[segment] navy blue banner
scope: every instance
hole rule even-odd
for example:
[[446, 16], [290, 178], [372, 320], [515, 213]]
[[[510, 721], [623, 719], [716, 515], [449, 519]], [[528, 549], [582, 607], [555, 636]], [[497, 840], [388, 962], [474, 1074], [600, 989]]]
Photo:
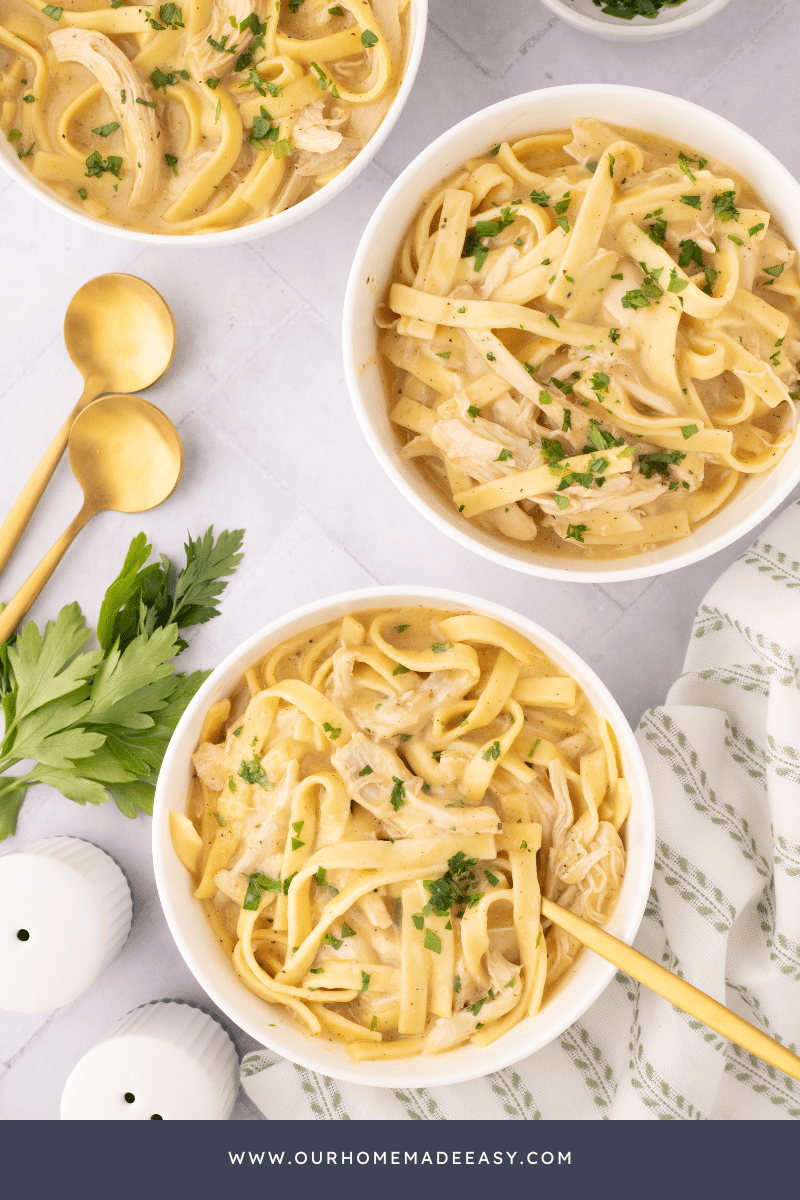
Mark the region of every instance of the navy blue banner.
[[725, 1194], [727, 1200], [761, 1194], [767, 1184], [772, 1194], [797, 1194], [797, 1125], [793, 1122], [728, 1123], [484, 1122], [300, 1122], [150, 1123], [8, 1122], [0, 1126], [2, 1194], [10, 1200], [38, 1200], [50, 1196], [63, 1200], [143, 1200], [151, 1198], [269, 1197], [279, 1190], [295, 1199], [325, 1195], [376, 1196], [383, 1200], [419, 1200], [450, 1195], [452, 1187], [483, 1189], [485, 1194], [530, 1197], [545, 1193], [559, 1200], [638, 1197], [655, 1200], [691, 1200]]

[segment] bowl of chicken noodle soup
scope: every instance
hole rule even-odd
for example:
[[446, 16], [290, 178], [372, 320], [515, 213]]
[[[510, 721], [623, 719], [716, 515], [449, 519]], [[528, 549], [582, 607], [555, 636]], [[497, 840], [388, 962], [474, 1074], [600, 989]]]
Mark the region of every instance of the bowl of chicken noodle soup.
[[323, 0], [194, 0], [141, 7], [122, 2], [102, 10], [77, 0], [62, 8], [36, 0], [0, 0], [0, 142], [4, 166], [29, 190], [76, 220], [134, 239], [216, 244], [246, 240], [276, 231], [316, 210], [351, 182], [380, 146], [400, 113], [416, 73], [425, 36], [427, 0], [345, 0], [338, 6]]
[[339, 1078], [385, 1086], [421, 1086], [466, 1080], [505, 1066], [539, 1049], [581, 1015], [613, 977], [614, 969], [540, 917], [542, 893], [630, 942], [644, 910], [654, 860], [652, 802], [641, 758], [625, 718], [600, 681], [572, 651], [528, 619], [474, 597], [428, 588], [376, 588], [322, 600], [274, 623], [250, 639], [213, 672], [182, 717], [162, 767], [155, 804], [154, 857], [159, 896], [176, 943], [197, 979], [221, 1009], [259, 1041], [299, 1064]]
[[589, 581], [654, 575], [696, 561], [743, 535], [780, 503], [800, 478], [800, 446], [795, 436], [800, 386], [800, 280], [795, 247], [800, 241], [800, 186], [765, 149], [726, 120], [678, 98], [628, 87], [578, 85], [551, 89], [501, 102], [449, 131], [418, 157], [390, 189], [365, 231], [351, 273], [345, 305], [345, 362], [352, 399], [369, 444], [405, 496], [444, 532], [493, 560], [529, 573]]

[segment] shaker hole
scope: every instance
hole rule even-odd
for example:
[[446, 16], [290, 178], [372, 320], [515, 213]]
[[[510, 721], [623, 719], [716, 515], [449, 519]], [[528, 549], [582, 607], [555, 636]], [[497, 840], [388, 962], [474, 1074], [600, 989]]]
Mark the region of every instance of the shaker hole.
[[16, 935], [19, 941], [26, 942], [30, 937], [29, 931], [25, 929], [19, 929]]
[[126, 1092], [124, 1096], [125, 1101], [129, 1104], [135, 1103], [135, 1095], [130, 1092]]
[[159, 1114], [155, 1113], [153, 1114], [152, 1114], [150, 1119], [153, 1120], [163, 1120], [163, 1117]]

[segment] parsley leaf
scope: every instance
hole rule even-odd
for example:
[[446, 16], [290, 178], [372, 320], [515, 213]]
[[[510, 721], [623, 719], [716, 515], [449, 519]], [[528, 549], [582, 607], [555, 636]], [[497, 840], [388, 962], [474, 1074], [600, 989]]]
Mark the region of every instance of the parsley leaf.
[[405, 798], [406, 794], [404, 785], [402, 780], [395, 776], [392, 777], [393, 786], [390, 798], [391, 805], [396, 813], [400, 807], [405, 806]]

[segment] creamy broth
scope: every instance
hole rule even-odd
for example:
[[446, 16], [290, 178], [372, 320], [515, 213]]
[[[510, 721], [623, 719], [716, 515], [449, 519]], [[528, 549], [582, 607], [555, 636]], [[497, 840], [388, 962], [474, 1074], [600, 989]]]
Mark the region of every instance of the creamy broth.
[[613, 129], [594, 119], [581, 119], [569, 131], [535, 136], [489, 148], [430, 192], [401, 246], [394, 283], [376, 312], [391, 415], [401, 438], [399, 451], [450, 496], [465, 521], [541, 552], [589, 558], [617, 558], [683, 538], [722, 507], [750, 475], [770, 470], [791, 445], [795, 432], [800, 352], [800, 285], [795, 254], [747, 182], [723, 164], [687, 147], [637, 130]]
[[361, 612], [296, 635], [249, 669], [240, 689], [210, 708], [193, 760], [198, 779], [185, 814], [171, 813], [173, 844], [191, 873], [218, 940], [245, 986], [265, 1000], [284, 1006], [307, 1033], [345, 1042], [355, 1058], [393, 1058], [442, 1052], [468, 1041], [486, 1046], [540, 1007], [545, 990], [567, 971], [581, 949], [574, 939], [539, 918], [542, 893], [599, 925], [609, 918], [621, 885], [626, 854], [620, 836], [632, 800], [612, 731], [572, 679], [522, 636], [492, 618], [415, 607]]
[[344, 0], [340, 6], [317, 0], [195, 0], [142, 7], [122, 3], [111, 8], [92, 3], [61, 9], [36, 0], [0, 0], [0, 127], [28, 170], [62, 199], [88, 215], [126, 228], [161, 234], [187, 234], [228, 229], [280, 213], [325, 186], [351, 162], [374, 134], [395, 98], [404, 62], [409, 15], [408, 0]]

